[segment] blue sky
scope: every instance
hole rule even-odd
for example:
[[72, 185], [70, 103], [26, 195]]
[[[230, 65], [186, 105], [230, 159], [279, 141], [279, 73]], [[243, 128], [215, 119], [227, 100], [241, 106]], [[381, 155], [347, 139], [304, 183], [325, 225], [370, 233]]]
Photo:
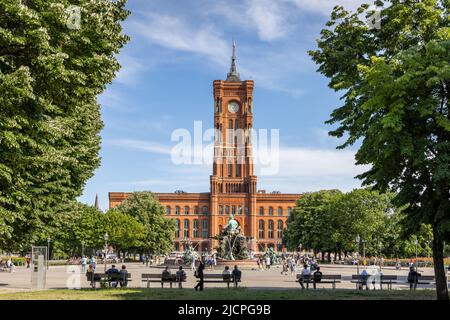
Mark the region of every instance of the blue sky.
[[213, 115], [212, 80], [225, 79], [229, 68], [232, 37], [237, 41], [237, 66], [242, 78], [255, 80], [254, 103], [254, 128], [280, 129], [280, 165], [276, 175], [261, 175], [257, 167], [258, 189], [295, 193], [334, 188], [346, 191], [360, 186], [360, 182], [353, 177], [365, 169], [354, 165], [354, 149], [335, 150], [340, 141], [327, 135], [331, 127], [324, 124], [332, 110], [340, 105], [339, 96], [327, 87], [328, 80], [316, 72], [317, 67], [306, 53], [315, 47], [317, 38], [335, 4], [341, 4], [350, 9], [356, 8], [362, 1], [354, 0], [157, 0], [148, 1], [129, 0], [128, 8], [133, 13], [124, 24], [124, 32], [132, 38], [118, 56], [122, 68], [115, 80], [98, 99], [102, 107], [102, 115], [105, 126], [102, 132], [101, 165], [86, 185], [80, 201], [92, 205], [98, 192], [101, 209], [106, 210], [108, 206], [108, 192], [147, 190], [158, 192], [172, 192], [180, 189], [189, 192], [208, 192], [212, 166], [208, 164], [174, 165], [169, 151], [177, 144], [170, 139], [174, 129], [183, 128], [193, 132], [194, 121], [202, 121], [204, 129], [212, 127]]

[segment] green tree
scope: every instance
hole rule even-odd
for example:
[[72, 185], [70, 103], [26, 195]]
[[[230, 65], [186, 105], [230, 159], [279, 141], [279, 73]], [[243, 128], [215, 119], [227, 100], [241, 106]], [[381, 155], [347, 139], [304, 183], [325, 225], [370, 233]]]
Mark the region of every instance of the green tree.
[[319, 192], [306, 193], [298, 200], [291, 216], [288, 220], [284, 240], [287, 246], [291, 250], [297, 250], [300, 244], [304, 249], [313, 249], [315, 252], [319, 250], [323, 252], [329, 250], [333, 245], [329, 235], [333, 227], [328, 219], [330, 217], [329, 210], [329, 205], [335, 197], [339, 196], [341, 192], [337, 190], [324, 190]]
[[120, 256], [120, 252], [124, 253], [127, 251], [139, 249], [145, 247], [145, 241], [147, 237], [147, 228], [136, 218], [113, 209], [106, 213], [105, 218], [106, 229], [109, 235], [109, 242]]
[[[68, 202], [79, 196], [85, 183], [99, 165], [100, 131], [102, 127], [99, 105], [96, 98], [114, 78], [120, 67], [116, 55], [128, 39], [122, 32], [121, 23], [129, 14], [125, 7], [126, 0], [109, 1], [105, 0], [90, 1], [86, 0], [71, 1], [67, 0], [1, 0], [0, 5], [0, 230], [0, 247], [7, 250], [21, 250], [39, 238], [36, 231], [45, 227], [52, 218], [51, 209], [64, 202]], [[69, 28], [68, 21], [69, 15], [66, 10], [70, 4], [75, 4], [81, 8], [81, 24], [79, 29]]]
[[132, 216], [145, 226], [147, 232], [141, 250], [157, 254], [166, 253], [173, 249], [173, 239], [175, 231], [175, 221], [164, 216], [165, 212], [163, 207], [153, 193], [149, 192], [134, 192], [129, 195], [127, 199], [123, 201], [120, 205], [114, 209], [120, 212]]
[[65, 258], [76, 254], [81, 255], [83, 246], [85, 254], [92, 254], [98, 249], [103, 247], [104, 235], [108, 230], [104, 213], [92, 206], [87, 205], [74, 201], [69, 203], [60, 205], [52, 212], [53, 218], [50, 224], [47, 225], [37, 234], [38, 238], [34, 244], [47, 245], [47, 237], [51, 237], [52, 258]]
[[374, 1], [377, 6], [385, 5], [381, 10], [381, 28], [371, 28], [362, 19], [362, 15], [371, 16], [375, 12], [363, 4], [354, 14], [339, 6], [334, 8], [327, 29], [322, 30], [317, 50], [309, 52], [313, 59], [319, 66], [319, 71], [330, 79], [329, 86], [336, 91], [344, 90], [342, 106], [334, 110], [328, 123], [340, 125], [329, 134], [338, 137], [349, 136], [341, 148], [361, 142], [356, 158], [357, 164], [371, 165], [371, 169], [359, 176], [365, 183], [383, 191], [390, 189], [398, 193], [395, 199], [397, 206], [407, 205], [405, 224], [409, 225], [412, 232], [424, 224], [431, 225], [433, 233], [432, 241], [437, 298], [449, 300], [443, 261], [444, 241], [450, 238], [450, 112], [448, 102], [450, 95], [450, 55], [449, 0], [393, 0], [389, 1]]

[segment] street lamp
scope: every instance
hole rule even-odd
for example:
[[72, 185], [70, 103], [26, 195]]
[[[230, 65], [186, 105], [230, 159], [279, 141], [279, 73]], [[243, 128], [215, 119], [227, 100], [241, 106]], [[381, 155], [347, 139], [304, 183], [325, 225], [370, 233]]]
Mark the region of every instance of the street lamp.
[[357, 273], [359, 276], [359, 250], [361, 238], [360, 238], [359, 234], [358, 234], [355, 239], [358, 246], [357, 249]]
[[49, 265], [50, 253], [50, 245], [51, 239], [49, 236], [47, 239], [47, 245], [48, 243], [47, 250], [47, 270], [49, 269]]
[[81, 255], [83, 259], [84, 255], [84, 242], [82, 239], [81, 244], [82, 248], [82, 252], [81, 253], [83, 254]]
[[105, 274], [106, 272], [106, 266], [107, 252], [107, 248], [108, 248], [107, 244], [109, 239], [109, 236], [106, 232], [104, 236], [105, 244], [105, 253], [104, 260]]
[[416, 271], [417, 269], [417, 265], [418, 265], [417, 261], [418, 255], [418, 242], [417, 235], [414, 242], [415, 244], [415, 253], [416, 257], [415, 259]]
[[382, 243], [380, 240], [379, 245], [380, 261], [380, 271], [381, 273], [382, 265]]

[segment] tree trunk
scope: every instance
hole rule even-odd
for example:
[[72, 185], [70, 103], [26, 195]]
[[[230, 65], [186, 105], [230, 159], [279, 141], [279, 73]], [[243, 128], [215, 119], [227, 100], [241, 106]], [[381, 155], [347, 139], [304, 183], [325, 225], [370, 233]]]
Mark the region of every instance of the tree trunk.
[[433, 255], [434, 270], [435, 274], [436, 286], [437, 300], [449, 300], [446, 275], [444, 263], [443, 250], [443, 242], [439, 235], [437, 230], [437, 226], [433, 226], [433, 241], [432, 245]]

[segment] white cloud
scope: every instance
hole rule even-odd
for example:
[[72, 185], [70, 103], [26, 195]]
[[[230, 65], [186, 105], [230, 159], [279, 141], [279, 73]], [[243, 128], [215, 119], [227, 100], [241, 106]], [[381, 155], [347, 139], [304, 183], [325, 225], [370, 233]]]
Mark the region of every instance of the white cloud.
[[105, 143], [111, 145], [118, 147], [129, 149], [159, 154], [166, 154], [170, 155], [172, 147], [159, 143], [155, 142], [138, 140], [126, 139], [112, 139], [110, 140], [106, 140]]
[[[360, 181], [353, 178], [370, 168], [366, 166], [355, 166], [355, 151], [351, 150], [317, 149], [283, 146], [268, 156], [256, 148], [255, 161], [255, 171], [262, 182], [267, 183], [267, 188], [271, 187], [284, 192], [312, 191], [325, 188], [336, 188], [344, 190], [349, 190], [360, 186]], [[162, 180], [157, 176], [153, 178], [123, 183], [138, 187], [151, 186], [167, 188], [167, 187], [176, 188], [185, 187], [198, 189], [198, 187], [208, 187], [208, 176], [212, 168], [211, 161], [212, 155], [203, 155], [205, 161], [198, 164], [186, 164], [176, 165], [169, 162], [170, 157], [165, 157], [170, 154], [173, 146], [152, 142], [136, 140], [113, 140], [108, 142], [116, 146], [154, 154], [161, 154], [165, 156], [162, 167], [156, 170], [157, 174], [166, 177]], [[270, 174], [265, 174], [267, 166], [275, 165], [275, 171], [271, 170]], [[180, 186], [179, 176], [183, 176], [183, 186]], [[192, 155], [197, 154], [198, 150], [192, 149]], [[260, 159], [264, 156], [264, 164]], [[265, 186], [260, 184], [263, 189]]]
[[330, 16], [333, 8], [337, 5], [341, 5], [347, 10], [353, 10], [359, 7], [363, 3], [369, 3], [374, 1], [368, 0], [286, 0], [296, 5], [300, 9], [311, 12], [317, 12], [327, 16]]
[[152, 42], [164, 47], [176, 50], [201, 54], [206, 56], [216, 62], [223, 63], [228, 60], [229, 45], [221, 38], [219, 33], [212, 24], [207, 23], [194, 27], [180, 17], [174, 15], [170, 15], [151, 13], [147, 13], [143, 15], [144, 19], [139, 21], [137, 20], [130, 22], [130, 26], [139, 34]]
[[121, 68], [115, 80], [116, 81], [123, 84], [133, 85], [136, 81], [139, 73], [146, 69], [146, 65], [141, 61], [125, 53], [121, 53], [118, 57], [119, 62], [121, 66]]
[[257, 30], [259, 36], [262, 40], [271, 41], [283, 37], [286, 33], [287, 26], [285, 25], [282, 12], [280, 7], [276, 1], [268, 0], [247, 0], [248, 6], [245, 19], [252, 21], [254, 26]]

